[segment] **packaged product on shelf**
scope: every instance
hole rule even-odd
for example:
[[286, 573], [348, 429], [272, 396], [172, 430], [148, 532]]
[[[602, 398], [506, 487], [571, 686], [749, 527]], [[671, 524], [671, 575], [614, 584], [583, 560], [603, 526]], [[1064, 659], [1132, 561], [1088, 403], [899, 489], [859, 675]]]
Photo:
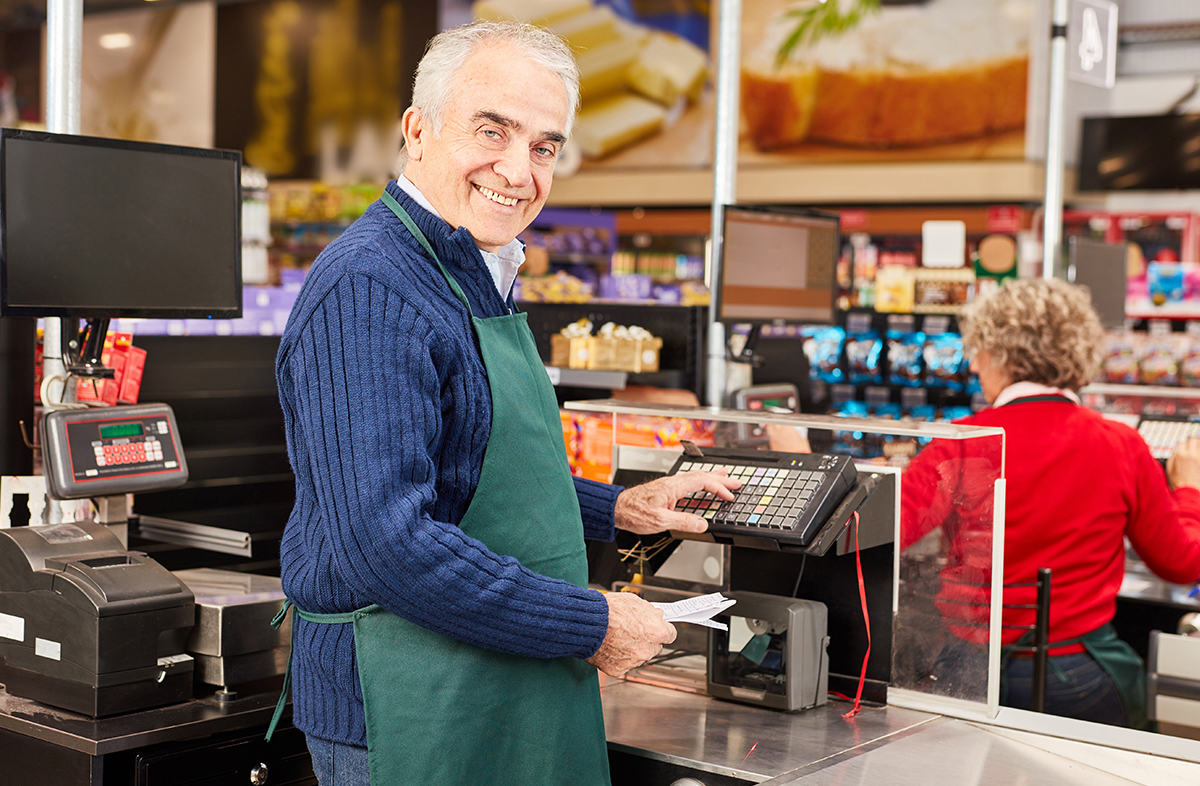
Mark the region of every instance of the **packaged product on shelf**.
[[1137, 384], [1140, 380], [1139, 371], [1140, 335], [1131, 331], [1111, 331], [1106, 335], [1101, 375], [1103, 381], [1116, 384]]
[[592, 323], [583, 317], [551, 337], [551, 366], [565, 368], [626, 371], [637, 373], [658, 371], [662, 340], [639, 326], [618, 326], [613, 323], [606, 323], [596, 334], [592, 336]]
[[1186, 282], [1184, 272], [1184, 267], [1176, 260], [1169, 261], [1152, 261], [1147, 266], [1147, 284], [1150, 300], [1154, 305], [1159, 306], [1169, 303], [1179, 303], [1184, 301], [1187, 296]]
[[848, 372], [848, 381], [852, 384], [873, 384], [878, 385], [883, 383], [882, 354], [883, 342], [878, 332], [871, 330], [860, 333], [848, 333], [845, 340]]
[[1194, 336], [1188, 336], [1187, 340], [1179, 342], [1181, 347], [1178, 370], [1179, 374], [1179, 385], [1186, 387], [1200, 387], [1200, 344]]
[[560, 410], [560, 420], [563, 433], [564, 445], [570, 470], [572, 475], [580, 475], [581, 449], [581, 441], [579, 424], [574, 413], [564, 410]]
[[841, 365], [841, 357], [846, 334], [842, 328], [834, 326], [810, 327], [805, 328], [803, 332], [804, 336], [803, 350], [809, 361], [811, 378], [831, 384], [841, 383], [845, 377]]
[[1147, 385], [1174, 386], [1179, 384], [1179, 365], [1178, 360], [1180, 337], [1170, 334], [1164, 335], [1148, 335], [1142, 343], [1138, 363], [1140, 382]]
[[875, 285], [875, 311], [883, 313], [909, 313], [913, 311], [915, 299], [915, 271], [911, 267], [899, 265], [883, 265], [877, 269]]
[[683, 281], [680, 286], [681, 305], [686, 306], [705, 306], [709, 305], [710, 299], [710, 293], [708, 287], [704, 285], [703, 281]]
[[925, 368], [925, 385], [931, 388], [939, 388], [957, 392], [963, 391], [965, 385], [966, 367], [962, 337], [956, 334], [947, 333], [926, 338], [922, 351], [922, 357]]
[[523, 278], [521, 282], [522, 299], [531, 302], [575, 303], [591, 301], [593, 291], [591, 286], [580, 279], [560, 271], [553, 275], [539, 278]]
[[972, 268], [918, 268], [914, 274], [914, 290], [912, 310], [917, 313], [954, 313], [973, 298], [975, 285], [975, 274]]
[[610, 299], [635, 300], [642, 300], [651, 298], [653, 283], [651, 277], [646, 275], [636, 274], [613, 275], [605, 274], [600, 279], [599, 294], [601, 298]]
[[919, 387], [922, 383], [922, 355], [926, 336], [921, 331], [903, 332], [896, 330], [889, 330], [887, 334], [889, 375], [889, 380], [891, 384], [909, 387]]
[[565, 327], [557, 334], [551, 335], [551, 359], [550, 363], [551, 367], [583, 369], [587, 367], [589, 344], [592, 328], [592, 322], [585, 317]]
[[[832, 432], [833, 442], [832, 451], [857, 458], [867, 458], [879, 453], [873, 449], [879, 447], [872, 444], [872, 437], [878, 436], [854, 430], [841, 430]], [[835, 403], [832, 408], [833, 414], [840, 417], [855, 418], [867, 418], [870, 414], [868, 406], [865, 402], [854, 400]]]
[[951, 407], [947, 407], [942, 410], [941, 421], [952, 423], [966, 418], [972, 415], [972, 407], [960, 406], [955, 406]]

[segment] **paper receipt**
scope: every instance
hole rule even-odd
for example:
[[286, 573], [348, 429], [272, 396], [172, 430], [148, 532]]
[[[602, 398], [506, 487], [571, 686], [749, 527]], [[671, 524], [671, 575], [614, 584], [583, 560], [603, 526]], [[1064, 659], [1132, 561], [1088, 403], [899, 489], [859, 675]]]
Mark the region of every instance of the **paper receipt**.
[[725, 597], [718, 592], [667, 603], [653, 603], [653, 605], [663, 611], [665, 620], [669, 622], [687, 622], [724, 630], [729, 629], [726, 624], [710, 619], [715, 615], [734, 605], [736, 601]]

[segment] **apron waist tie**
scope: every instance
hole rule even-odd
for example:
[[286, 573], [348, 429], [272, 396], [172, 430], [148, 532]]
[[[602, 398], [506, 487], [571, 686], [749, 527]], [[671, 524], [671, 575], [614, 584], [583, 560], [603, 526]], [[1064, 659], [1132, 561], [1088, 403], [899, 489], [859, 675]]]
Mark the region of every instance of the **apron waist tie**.
[[[297, 616], [309, 622], [328, 624], [337, 624], [352, 623], [358, 615], [375, 611], [380, 607], [376, 603], [351, 612], [333, 613], [327, 614], [307, 612], [295, 606], [289, 598], [285, 600], [279, 611], [271, 620], [272, 629], [278, 630], [290, 611], [294, 608]], [[292, 640], [280, 695], [264, 739], [269, 742], [272, 737], [286, 705], [290, 690], [295, 634], [295, 626], [293, 623]]]

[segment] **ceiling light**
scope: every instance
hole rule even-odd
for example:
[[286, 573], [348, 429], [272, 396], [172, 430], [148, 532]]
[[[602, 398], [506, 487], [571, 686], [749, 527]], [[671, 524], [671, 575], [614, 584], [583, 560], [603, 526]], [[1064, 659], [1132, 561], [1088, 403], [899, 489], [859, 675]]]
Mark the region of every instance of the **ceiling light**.
[[122, 32], [104, 34], [99, 37], [99, 42], [101, 47], [109, 50], [122, 49], [131, 47], [133, 43], [133, 37], [128, 33]]

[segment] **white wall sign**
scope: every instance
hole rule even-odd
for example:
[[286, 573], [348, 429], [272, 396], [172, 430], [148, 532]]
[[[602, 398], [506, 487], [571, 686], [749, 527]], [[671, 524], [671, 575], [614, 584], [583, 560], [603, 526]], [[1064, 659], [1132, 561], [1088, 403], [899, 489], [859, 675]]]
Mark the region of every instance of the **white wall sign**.
[[1117, 30], [1118, 5], [1108, 0], [1072, 0], [1068, 25], [1067, 42], [1068, 77], [1073, 81], [1112, 89], [1115, 83], [1115, 70], [1118, 39]]

